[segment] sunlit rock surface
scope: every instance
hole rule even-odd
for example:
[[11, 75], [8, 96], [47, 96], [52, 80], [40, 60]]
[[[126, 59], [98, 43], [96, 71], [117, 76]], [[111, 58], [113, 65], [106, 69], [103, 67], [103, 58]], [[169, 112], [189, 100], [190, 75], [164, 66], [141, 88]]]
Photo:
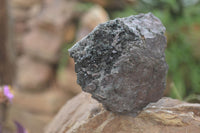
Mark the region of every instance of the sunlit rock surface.
[[66, 103], [66, 104], [60, 111], [51, 123], [47, 126], [45, 133], [162, 133], [199, 133], [200, 129], [200, 104], [193, 104], [187, 103], [169, 98], [161, 98], [158, 102], [149, 104], [137, 117], [134, 117], [125, 115], [121, 115], [115, 114], [104, 109], [102, 107], [98, 102], [90, 97], [90, 94], [82, 93], [77, 96], [71, 100]]

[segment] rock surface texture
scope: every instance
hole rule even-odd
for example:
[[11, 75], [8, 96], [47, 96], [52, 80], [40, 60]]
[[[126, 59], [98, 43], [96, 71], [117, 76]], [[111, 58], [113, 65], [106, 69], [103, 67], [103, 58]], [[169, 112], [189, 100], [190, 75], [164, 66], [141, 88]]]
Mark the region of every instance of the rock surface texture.
[[164, 35], [165, 29], [160, 20], [150, 13], [146, 14], [142, 14], [125, 18], [120, 18], [112, 20], [98, 26], [87, 36], [77, 43], [69, 50], [70, 56], [74, 58], [75, 62], [75, 70], [77, 74], [77, 81], [84, 91], [91, 93], [93, 98], [97, 99], [99, 101], [110, 111], [122, 114], [126, 114], [134, 116], [138, 114], [148, 103], [157, 101], [161, 98], [165, 87], [165, 79], [168, 67], [165, 61], [165, 55], [164, 51], [166, 46], [166, 39]]
[[47, 126], [45, 133], [199, 133], [200, 129], [200, 104], [192, 104], [183, 102], [169, 98], [161, 98], [158, 102], [149, 104], [137, 117], [133, 117], [124, 115], [118, 115], [105, 110], [102, 107], [97, 101], [91, 98], [89, 94], [82, 93], [67, 102], [67, 103], [60, 111], [51, 123]]

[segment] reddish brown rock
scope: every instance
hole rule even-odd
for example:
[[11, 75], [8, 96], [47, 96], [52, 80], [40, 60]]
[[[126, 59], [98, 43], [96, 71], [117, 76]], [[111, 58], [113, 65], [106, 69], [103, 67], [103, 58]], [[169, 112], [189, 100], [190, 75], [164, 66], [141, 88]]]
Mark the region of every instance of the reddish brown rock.
[[51, 67], [47, 64], [40, 62], [37, 61], [26, 56], [20, 57], [17, 63], [17, 70], [16, 81], [15, 81], [18, 87], [22, 90], [29, 90], [33, 91], [40, 90], [46, 87], [50, 82], [52, 78], [52, 71]]
[[54, 119], [48, 126], [45, 133], [63, 133], [67, 131], [74, 125], [78, 125], [87, 119], [91, 114], [92, 116], [91, 111], [93, 111], [92, 113], [98, 112], [99, 106], [101, 106], [96, 100], [92, 99], [91, 100], [91, 95], [83, 92], [78, 95], [70, 100], [60, 111]]
[[137, 117], [126, 116], [122, 115], [118, 115], [110, 112], [103, 109], [100, 104], [93, 99], [87, 94], [81, 93], [81, 94], [69, 101], [60, 111], [51, 123], [47, 126], [45, 133], [161, 133], [159, 132], [166, 133], [199, 133], [200, 129], [200, 104], [192, 104], [183, 102], [169, 98], [163, 98], [157, 102], [149, 104]]

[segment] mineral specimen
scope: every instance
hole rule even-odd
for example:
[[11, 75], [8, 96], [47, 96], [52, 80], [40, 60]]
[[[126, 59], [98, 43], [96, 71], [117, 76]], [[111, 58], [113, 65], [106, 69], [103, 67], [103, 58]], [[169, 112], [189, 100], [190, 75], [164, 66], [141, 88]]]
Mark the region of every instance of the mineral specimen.
[[103, 104], [105, 108], [115, 113], [126, 114], [136, 116], [148, 103], [157, 101], [162, 97], [166, 82], [166, 75], [168, 67], [165, 61], [165, 55], [164, 51], [166, 46], [166, 39], [164, 35], [165, 29], [160, 20], [150, 13], [145, 14], [141, 14], [124, 18], [118, 18], [99, 25], [87, 36], [77, 43], [69, 50], [70, 56], [74, 58], [75, 62], [75, 70], [77, 74], [77, 83], [81, 86], [83, 90], [92, 94], [92, 97], [96, 99]]

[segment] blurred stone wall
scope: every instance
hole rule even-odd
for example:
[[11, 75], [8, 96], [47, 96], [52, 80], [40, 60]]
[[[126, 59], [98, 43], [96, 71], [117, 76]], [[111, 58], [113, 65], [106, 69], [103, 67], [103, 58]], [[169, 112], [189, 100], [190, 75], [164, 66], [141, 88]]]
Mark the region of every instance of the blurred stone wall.
[[89, 9], [84, 11], [78, 10], [80, 1], [70, 0], [11, 0], [11, 13], [13, 17], [14, 25], [14, 42], [17, 54], [16, 59], [16, 76], [14, 84], [15, 97], [10, 111], [11, 119], [19, 121], [20, 123], [32, 133], [43, 133], [43, 128], [53, 117], [65, 102], [80, 92], [80, 88], [76, 83], [76, 76], [74, 70], [74, 63], [72, 59], [68, 59], [67, 66], [60, 69], [59, 63], [63, 54], [67, 54], [67, 48], [62, 53], [64, 45], [72, 44], [86, 35], [97, 25], [106, 21], [109, 19], [107, 12], [99, 5], [95, 5]]
[[1, 60], [0, 69], [0, 85], [9, 84], [11, 84], [13, 79], [14, 67], [14, 60], [13, 55], [14, 51], [12, 47], [11, 40], [12, 33], [11, 30], [10, 16], [8, 10], [8, 5], [9, 1], [3, 0], [1, 0], [0, 3], [0, 62]]

